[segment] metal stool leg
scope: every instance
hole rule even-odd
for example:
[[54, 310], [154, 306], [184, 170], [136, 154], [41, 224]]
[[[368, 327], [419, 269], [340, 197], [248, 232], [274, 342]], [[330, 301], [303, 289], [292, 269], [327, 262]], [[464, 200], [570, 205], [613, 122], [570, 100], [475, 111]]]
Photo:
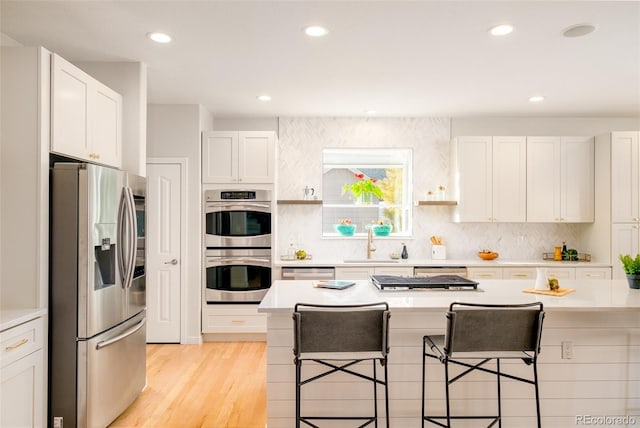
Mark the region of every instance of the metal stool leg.
[[385, 380], [384, 387], [385, 385], [385, 410], [386, 424], [386, 428], [390, 427], [389, 401], [388, 379], [388, 366], [386, 358], [383, 363], [384, 364]]
[[539, 393], [538, 382], [537, 365], [535, 359], [533, 363], [534, 378], [534, 382], [535, 396], [536, 401], [537, 423], [537, 428], [541, 428], [541, 419], [540, 404]]
[[445, 370], [445, 384], [446, 390], [445, 388], [446, 396], [446, 410], [447, 428], [451, 428], [450, 401], [449, 403], [450, 398], [449, 391], [449, 377], [448, 362], [448, 358], [445, 358], [444, 362]]
[[501, 387], [500, 362], [500, 358], [496, 359], [497, 383], [498, 408], [498, 424], [499, 428], [503, 427], [502, 426], [501, 421], [502, 423], [501, 404]]
[[422, 367], [422, 398], [421, 423], [421, 427], [424, 428], [425, 426], [425, 399], [426, 391], [425, 393], [426, 387], [426, 340], [423, 339]]
[[373, 387], [374, 405], [374, 409], [375, 427], [377, 428], [378, 426], [378, 419], [377, 398], [377, 378], [376, 363], [376, 359], [372, 360], [373, 372]]
[[295, 360], [296, 367], [296, 428], [300, 428], [300, 418], [301, 396], [301, 390], [300, 392], [301, 384], [301, 361], [297, 359]]

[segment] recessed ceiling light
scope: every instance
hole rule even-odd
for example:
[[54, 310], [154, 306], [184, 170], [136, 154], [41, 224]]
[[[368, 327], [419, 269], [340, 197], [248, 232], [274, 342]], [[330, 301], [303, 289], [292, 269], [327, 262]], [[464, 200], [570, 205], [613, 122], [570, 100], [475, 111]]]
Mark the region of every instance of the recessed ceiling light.
[[304, 29], [305, 34], [312, 37], [321, 37], [327, 35], [329, 31], [328, 30], [327, 28], [320, 26], [309, 26]]
[[152, 32], [147, 34], [147, 38], [148, 37], [152, 40], [158, 43], [167, 43], [171, 42], [172, 38], [168, 34], [157, 32]]
[[592, 24], [584, 23], [583, 24], [579, 24], [571, 26], [563, 30], [563, 36], [570, 38], [581, 37], [589, 34], [596, 30], [596, 26]]
[[490, 28], [489, 31], [490, 34], [496, 36], [503, 36], [509, 34], [513, 32], [514, 28], [512, 25], [508, 24], [501, 24]]
[[266, 102], [271, 101], [271, 96], [264, 94], [262, 95], [257, 96], [257, 98], [259, 101]]
[[535, 103], [544, 101], [545, 97], [543, 96], [531, 96], [529, 99], [529, 101]]

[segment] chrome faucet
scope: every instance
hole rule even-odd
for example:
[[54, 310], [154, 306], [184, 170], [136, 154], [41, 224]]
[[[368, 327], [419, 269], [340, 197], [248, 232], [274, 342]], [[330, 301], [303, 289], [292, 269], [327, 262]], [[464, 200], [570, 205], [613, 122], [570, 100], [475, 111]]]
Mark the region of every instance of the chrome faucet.
[[367, 259], [371, 259], [371, 253], [376, 251], [376, 249], [373, 245], [373, 231], [371, 227], [368, 229], [367, 246]]

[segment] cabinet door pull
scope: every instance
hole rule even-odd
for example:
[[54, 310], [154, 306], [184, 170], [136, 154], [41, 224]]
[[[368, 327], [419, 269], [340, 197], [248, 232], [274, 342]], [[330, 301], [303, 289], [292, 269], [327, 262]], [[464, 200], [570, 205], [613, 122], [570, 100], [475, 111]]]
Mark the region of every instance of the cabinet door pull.
[[11, 351], [16, 349], [24, 345], [30, 341], [26, 338], [24, 338], [21, 340], [11, 345], [5, 347], [6, 352], [7, 351]]
[[512, 275], [515, 277], [528, 277], [528, 275], [526, 274], [516, 273]]

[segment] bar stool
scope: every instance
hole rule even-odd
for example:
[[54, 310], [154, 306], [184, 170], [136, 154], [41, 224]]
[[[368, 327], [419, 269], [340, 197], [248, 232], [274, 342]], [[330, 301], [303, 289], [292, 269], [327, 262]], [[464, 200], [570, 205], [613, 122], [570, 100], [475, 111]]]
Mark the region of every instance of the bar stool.
[[[331, 306], [299, 303], [295, 305], [293, 316], [294, 324], [294, 362], [296, 366], [296, 428], [302, 423], [312, 427], [317, 427], [311, 420], [361, 420], [365, 422], [359, 427], [364, 427], [374, 422], [378, 426], [377, 385], [384, 385], [386, 425], [389, 428], [389, 410], [387, 372], [387, 356], [389, 351], [388, 338], [390, 313], [388, 303], [382, 302], [369, 304], [355, 305]], [[338, 372], [349, 374], [373, 382], [374, 416], [301, 416], [301, 386]], [[304, 361], [317, 363], [329, 368], [321, 374], [302, 379], [302, 366]], [[368, 376], [351, 370], [351, 366], [364, 361], [372, 361], [372, 375]], [[376, 361], [384, 368], [384, 381], [377, 378]]]
[[[423, 340], [422, 381], [422, 427], [427, 422], [443, 427], [451, 427], [451, 419], [490, 419], [489, 427], [495, 425], [502, 426], [501, 397], [500, 379], [504, 377], [534, 385], [538, 428], [541, 427], [540, 405], [538, 388], [537, 359], [540, 349], [540, 344], [544, 314], [542, 303], [504, 305], [478, 304], [454, 302], [450, 306], [446, 316], [447, 320], [446, 335], [424, 336]], [[498, 404], [497, 415], [467, 416], [452, 416], [450, 409], [450, 397], [449, 386], [466, 375], [475, 370], [497, 375], [497, 396]], [[446, 402], [446, 415], [436, 416], [425, 415], [426, 375], [426, 357], [437, 359], [444, 365]], [[500, 363], [501, 359], [519, 359], [533, 368], [533, 380], [501, 372]], [[464, 371], [450, 379], [449, 363], [465, 367]], [[491, 360], [496, 360], [496, 370], [482, 367]], [[468, 359], [481, 361], [475, 363], [463, 361]], [[439, 421], [446, 419], [446, 424]]]

